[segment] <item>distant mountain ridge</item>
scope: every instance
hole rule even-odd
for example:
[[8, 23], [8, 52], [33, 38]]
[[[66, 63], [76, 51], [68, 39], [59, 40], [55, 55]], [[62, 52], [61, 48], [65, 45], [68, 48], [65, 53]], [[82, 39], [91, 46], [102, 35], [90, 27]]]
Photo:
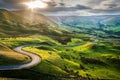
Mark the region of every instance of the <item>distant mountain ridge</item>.
[[[97, 35], [103, 37], [108, 36], [112, 37], [114, 36], [115, 38], [117, 34], [117, 37], [120, 37], [119, 34], [120, 36], [120, 15], [103, 15], [99, 16], [48, 16], [49, 20], [50, 19], [56, 23], [63, 26], [68, 26], [68, 27], [73, 29], [73, 30], [75, 33], [77, 29], [77, 32], [90, 34]], [[105, 33], [105, 36], [104, 35]]]
[[95, 24], [96, 22], [96, 24], [100, 22], [98, 21], [105, 21], [110, 20], [108, 21], [112, 20], [110, 21], [114, 20], [115, 21], [113, 22], [118, 21], [120, 20], [120, 15], [102, 15], [104, 16], [100, 15], [102, 16], [48, 16], [48, 18], [55, 22], [63, 24], [72, 23], [70, 22], [74, 23], [78, 23], [82, 22], [80, 23], [86, 22], [90, 22]]

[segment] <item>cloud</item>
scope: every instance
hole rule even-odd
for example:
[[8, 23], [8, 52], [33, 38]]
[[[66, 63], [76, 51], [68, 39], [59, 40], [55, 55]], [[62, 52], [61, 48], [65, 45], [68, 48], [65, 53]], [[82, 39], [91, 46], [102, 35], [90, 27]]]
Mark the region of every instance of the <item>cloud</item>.
[[64, 11], [68, 12], [69, 11], [73, 11], [82, 10], [91, 9], [91, 8], [86, 6], [80, 5], [79, 4], [73, 7], [51, 7], [44, 9], [38, 9], [39, 11], [46, 12], [60, 12]]
[[117, 9], [111, 9], [107, 10], [99, 9], [91, 10], [91, 12], [100, 13], [101, 12], [105, 13], [109, 13], [120, 12], [120, 8], [115, 8]]
[[76, 7], [76, 9], [92, 9], [90, 7], [81, 5], [79, 4], [77, 4]]
[[[10, 10], [13, 9], [26, 9], [26, 6], [23, 4], [22, 3], [26, 2], [30, 2], [32, 0], [0, 0], [0, 8], [5, 8]], [[55, 5], [55, 3], [51, 2], [46, 2], [49, 6], [50, 7], [54, 7]]]
[[[39, 12], [48, 13], [54, 13], [61, 14], [59, 13], [63, 14], [67, 13], [68, 15], [68, 13], [73, 14], [71, 13], [76, 14], [74, 13], [79, 14], [85, 14], [89, 13], [92, 14], [90, 13], [94, 14], [93, 13], [97, 14], [101, 13], [99, 14], [120, 14], [120, 0], [64, 0], [64, 4], [65, 4], [64, 6], [60, 6], [60, 0], [53, 0], [56, 2], [54, 2], [51, 0], [51, 2], [46, 3], [50, 6], [48, 8], [44, 9], [37, 9], [37, 13], [39, 10]], [[26, 9], [26, 6], [22, 4], [19, 3], [21, 3], [30, 1], [32, 0], [0, 0], [0, 8], [5, 8], [10, 10], [13, 9]]]
[[[120, 2], [120, 0], [83, 0], [85, 1], [81, 0], [64, 0], [64, 2], [63, 2], [65, 5], [65, 7], [68, 6], [72, 8], [72, 10], [75, 5], [77, 8], [78, 9], [90, 9], [90, 7], [94, 9], [104, 9], [113, 8], [117, 6], [118, 6], [118, 5]], [[0, 0], [1, 1], [3, 2], [1, 3], [0, 3], [2, 6], [4, 2], [4, 6], [10, 6], [10, 7], [14, 5], [13, 9], [15, 6], [19, 6], [18, 5], [22, 7], [24, 5], [20, 5], [19, 3], [31, 1], [32, 0]], [[61, 7], [59, 6], [60, 4], [60, 0], [54, 0], [56, 2], [52, 2], [54, 1], [52, 0], [51, 1], [51, 2], [46, 3], [50, 6], [48, 7], [55, 7], [56, 6]]]
[[94, 9], [107, 9], [105, 10], [109, 9], [112, 9], [120, 7], [119, 5], [120, 1], [120, 0], [105, 0], [103, 1], [98, 5], [95, 6]]

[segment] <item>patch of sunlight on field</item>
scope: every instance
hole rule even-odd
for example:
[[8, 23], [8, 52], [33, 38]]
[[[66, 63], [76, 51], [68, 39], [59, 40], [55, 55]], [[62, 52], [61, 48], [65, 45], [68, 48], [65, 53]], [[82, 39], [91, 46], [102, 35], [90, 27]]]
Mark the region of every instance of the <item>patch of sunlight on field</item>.
[[80, 64], [69, 60], [68, 59], [64, 59], [64, 60], [66, 63], [66, 65], [70, 66], [68, 67], [78, 68], [79, 69], [80, 68]]
[[54, 52], [50, 54], [48, 51], [38, 49], [34, 47], [24, 47], [26, 48], [22, 48], [27, 51], [32, 52], [38, 55], [42, 58], [42, 62], [38, 65], [37, 64], [36, 69], [44, 72], [56, 74], [66, 74], [66, 72], [65, 71], [61, 69], [61, 65], [63, 65], [60, 63], [64, 63], [60, 61], [62, 61], [60, 57], [60, 56], [55, 53]]
[[79, 74], [84, 77], [88, 77], [86, 75], [86, 73], [88, 73], [83, 70], [79, 70]]
[[61, 44], [57, 41], [47, 36], [39, 35], [32, 35], [34, 36], [30, 36], [30, 38], [39, 39], [42, 41], [40, 42], [47, 42], [54, 43], [59, 45]]
[[[83, 77], [95, 78], [102, 79], [115, 79], [117, 80], [117, 78], [120, 79], [119, 75], [120, 75], [119, 71], [116, 70], [119, 70], [119, 64], [111, 63], [111, 61], [119, 62], [120, 56], [119, 58], [119, 54], [116, 54], [115, 56], [114, 52], [111, 52], [111, 55], [108, 50], [110, 50], [108, 47], [107, 49], [105, 44], [105, 47], [100, 45], [101, 44], [95, 44], [91, 42], [88, 42], [84, 44], [79, 46], [67, 47], [50, 46], [34, 47], [29, 47], [32, 49], [26, 49], [26, 50], [40, 55], [43, 59], [43, 60], [38, 66], [34, 67], [38, 70], [52, 74], [69, 74], [70, 76], [76, 76], [76, 74], [74, 75], [74, 73], [78, 73], [77, 74]], [[93, 63], [83, 63], [85, 62], [81, 60], [81, 56], [82, 57], [86, 58], [84, 60], [88, 62], [87, 59], [95, 62]], [[97, 64], [98, 62], [96, 61], [101, 61], [106, 64], [105, 65], [101, 64]], [[104, 53], [101, 52], [101, 48], [104, 52]], [[97, 52], [96, 50], [97, 47]]]
[[87, 42], [87, 43], [73, 48], [74, 50], [82, 52], [89, 50], [94, 44], [90, 42]]
[[27, 47], [23, 48], [24, 50], [32, 52], [41, 56], [42, 60], [47, 60], [51, 62], [53, 64], [58, 66], [61, 65], [59, 66], [63, 65], [60, 63], [63, 63], [61, 57], [55, 53], [54, 52], [50, 54], [48, 51], [38, 49], [34, 47]]
[[12, 48], [23, 45], [30, 44], [42, 44], [47, 45], [44, 43], [53, 44], [61, 45], [59, 42], [49, 37], [40, 35], [34, 35], [32, 36], [25, 37], [21, 37], [11, 38], [13, 37], [7, 38], [0, 38], [0, 42], [1, 42]]
[[120, 56], [113, 54], [101, 54], [102, 57], [109, 59], [120, 59]]
[[36, 54], [41, 56], [42, 60], [48, 59], [50, 56], [50, 55], [47, 51], [36, 49], [38, 48], [32, 47], [26, 47], [22, 49], [25, 50], [26, 50], [30, 52], [36, 53]]
[[35, 47], [25, 47], [24, 50], [25, 50], [36, 53], [37, 54], [41, 56], [42, 58], [42, 60], [46, 60], [50, 62], [50, 63], [63, 69], [66, 67], [64, 66], [68, 66], [69, 69], [79, 69], [80, 68], [78, 63], [71, 61], [67, 59], [62, 59], [57, 53], [53, 52], [52, 51], [50, 55], [48, 51], [36, 49]]

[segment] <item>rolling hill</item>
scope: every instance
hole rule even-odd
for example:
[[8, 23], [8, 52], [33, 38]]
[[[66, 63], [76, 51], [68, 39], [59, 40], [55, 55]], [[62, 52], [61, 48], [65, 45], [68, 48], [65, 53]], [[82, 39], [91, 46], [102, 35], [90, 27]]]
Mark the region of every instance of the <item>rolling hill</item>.
[[102, 16], [48, 16], [48, 18], [60, 25], [69, 27], [70, 30], [71, 28], [73, 32], [83, 33], [92, 35], [100, 37], [104, 38], [102, 37], [108, 37], [119, 38], [120, 36], [119, 37], [120, 33], [120, 15], [104, 15]]
[[[120, 58], [119, 52], [120, 54], [120, 44], [119, 40], [114, 40], [120, 37], [119, 35], [120, 31], [119, 16], [47, 16], [47, 17], [43, 15], [22, 10], [20, 11], [9, 11], [2, 9], [0, 9], [0, 65], [19, 64], [25, 63], [30, 61], [29, 57], [25, 55], [19, 54], [18, 53], [13, 51], [12, 49], [18, 46], [25, 45], [29, 44], [23, 48], [23, 50], [34, 53], [40, 56], [42, 60], [42, 62], [36, 66], [30, 69], [17, 70], [13, 71], [6, 71], [2, 74], [6, 76], [4, 77], [26, 78], [36, 80], [49, 80], [83, 80], [81, 79], [87, 80], [92, 79], [90, 80], [95, 80], [102, 79], [100, 80], [116, 79], [116, 80], [120, 79], [120, 72], [119, 68]], [[39, 46], [37, 45], [42, 44]], [[63, 29], [65, 28], [66, 30]], [[50, 73], [50, 78], [49, 76]]]
[[22, 54], [19, 54], [8, 47], [4, 44], [0, 43], [0, 65], [8, 65], [21, 64], [26, 63], [31, 61], [30, 57], [27, 56]]
[[53, 22], [46, 17], [40, 14], [32, 13], [29, 11], [9, 11], [2, 9], [0, 9], [0, 36], [3, 37], [12, 37], [23, 36], [37, 34], [60, 34], [62, 33], [62, 29], [61, 29]]
[[119, 26], [120, 26], [120, 16], [112, 16], [102, 21], [103, 24], [105, 25], [116, 26], [114, 25]]

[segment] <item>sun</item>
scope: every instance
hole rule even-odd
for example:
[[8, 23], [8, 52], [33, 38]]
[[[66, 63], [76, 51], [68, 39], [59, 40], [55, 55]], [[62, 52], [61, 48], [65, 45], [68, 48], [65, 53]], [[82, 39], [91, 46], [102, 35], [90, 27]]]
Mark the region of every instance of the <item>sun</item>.
[[45, 3], [39, 0], [35, 0], [37, 1], [34, 1], [23, 3], [28, 6], [28, 8], [32, 9], [37, 8], [46, 8], [48, 5]]

